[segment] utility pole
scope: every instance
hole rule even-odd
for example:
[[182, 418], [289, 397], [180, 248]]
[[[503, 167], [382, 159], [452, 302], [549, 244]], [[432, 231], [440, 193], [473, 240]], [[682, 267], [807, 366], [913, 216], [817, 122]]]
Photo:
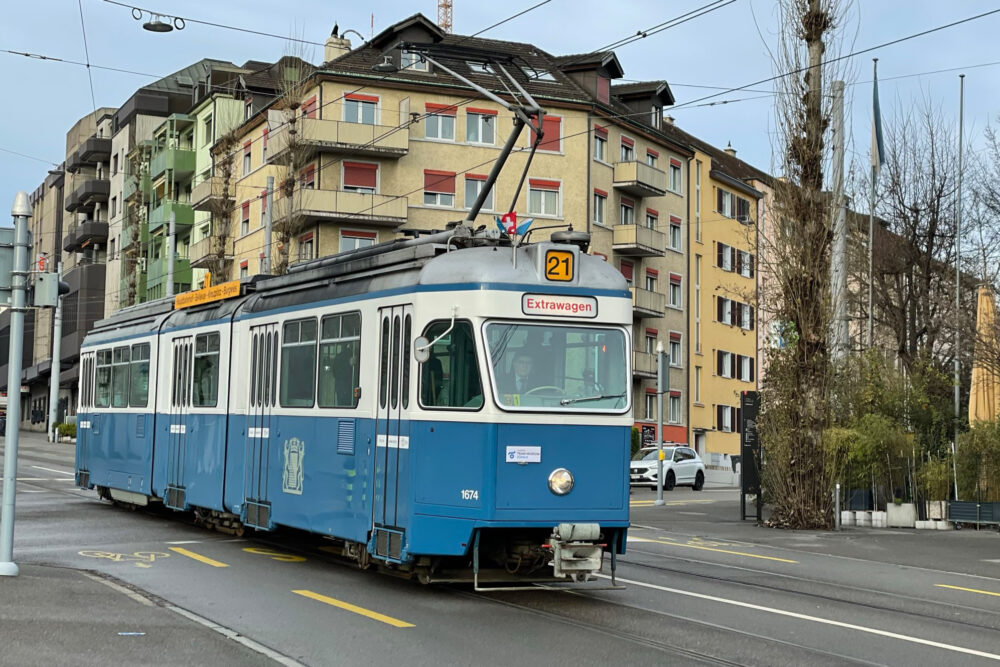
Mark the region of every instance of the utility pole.
[[[54, 311], [54, 325], [49, 398], [49, 442], [57, 442], [56, 422], [59, 391], [59, 385], [61, 370], [61, 350], [63, 297], [59, 293]], [[61, 282], [62, 274], [62, 265], [61, 260], [57, 265], [57, 281]]]
[[960, 74], [959, 138], [956, 224], [955, 245], [955, 303], [956, 311], [954, 319], [955, 323], [954, 376], [954, 409], [955, 413], [953, 451], [953, 471], [955, 499], [958, 500], [957, 474], [957, 464], [955, 460], [957, 456], [960, 419], [960, 329], [959, 320], [961, 311], [960, 302], [960, 284], [961, 276], [960, 269], [961, 247], [962, 201], [963, 165], [964, 98], [964, 74]]
[[265, 234], [264, 257], [263, 266], [260, 267], [259, 273], [264, 274], [269, 274], [271, 270], [272, 236], [273, 214], [273, 202], [274, 180], [274, 176], [268, 176], [266, 181], [265, 224]]
[[833, 217], [833, 241], [831, 261], [831, 290], [833, 306], [831, 329], [832, 358], [836, 363], [846, 358], [849, 336], [846, 296], [846, 257], [847, 233], [844, 191], [844, 163], [845, 143], [844, 120], [844, 81], [834, 81], [832, 85], [833, 97], [833, 148], [833, 192], [834, 196]]
[[663, 342], [658, 340], [656, 350], [657, 372], [657, 408], [658, 428], [657, 432], [658, 452], [657, 495], [655, 505], [660, 506], [664, 505], [663, 494], [663, 465], [664, 461], [663, 442], [663, 395], [667, 389], [668, 382], [667, 377], [669, 370], [666, 362], [667, 356], [664, 351]]
[[13, 544], [16, 476], [21, 399], [20, 390], [24, 328], [24, 318], [28, 269], [28, 218], [32, 215], [27, 192], [18, 191], [11, 212], [14, 219], [14, 259], [11, 280], [11, 309], [7, 388], [8, 392], [7, 418], [5, 437], [2, 506], [0, 518], [0, 576], [17, 576], [19, 571], [13, 560]]
[[175, 213], [172, 206], [171, 208], [168, 231], [167, 266], [167, 276], [166, 297], [174, 297], [174, 272], [176, 245], [175, 229], [176, 221]]

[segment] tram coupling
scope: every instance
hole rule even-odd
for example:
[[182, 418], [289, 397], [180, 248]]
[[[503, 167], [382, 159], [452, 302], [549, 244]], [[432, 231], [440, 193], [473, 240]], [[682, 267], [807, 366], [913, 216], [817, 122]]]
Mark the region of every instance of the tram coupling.
[[601, 538], [600, 525], [595, 523], [562, 523], [557, 525], [550, 539], [552, 554], [553, 573], [556, 578], [567, 578], [573, 581], [582, 582], [590, 580], [590, 575], [600, 570], [602, 565], [604, 545], [598, 542]]

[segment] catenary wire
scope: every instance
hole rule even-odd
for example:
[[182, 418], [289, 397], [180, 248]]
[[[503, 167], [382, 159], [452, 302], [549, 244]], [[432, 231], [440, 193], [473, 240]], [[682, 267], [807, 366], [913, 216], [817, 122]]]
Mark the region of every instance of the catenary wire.
[[78, 2], [83, 40], [85, 50], [86, 64], [89, 82], [93, 108], [96, 112], [97, 107], [92, 74], [89, 58], [89, 50], [86, 33], [82, 4], [82, 0], [78, 0]]

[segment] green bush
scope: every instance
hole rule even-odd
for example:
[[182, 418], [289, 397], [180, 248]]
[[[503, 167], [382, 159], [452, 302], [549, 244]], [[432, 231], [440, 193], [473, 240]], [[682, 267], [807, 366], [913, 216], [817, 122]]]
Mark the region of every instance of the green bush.
[[64, 437], [76, 437], [76, 423], [61, 423], [57, 425], [57, 429], [59, 436]]
[[996, 422], [988, 422], [975, 424], [968, 432], [960, 435], [956, 463], [960, 499], [987, 502], [1000, 501], [1000, 428]]
[[918, 482], [921, 488], [923, 497], [929, 500], [949, 500], [952, 478], [952, 471], [950, 458], [941, 459], [924, 462], [918, 474]]

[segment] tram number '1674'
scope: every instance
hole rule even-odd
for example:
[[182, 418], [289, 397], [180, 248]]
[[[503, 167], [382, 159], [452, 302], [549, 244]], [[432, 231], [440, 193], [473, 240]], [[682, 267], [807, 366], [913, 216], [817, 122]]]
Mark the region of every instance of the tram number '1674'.
[[477, 489], [461, 489], [461, 496], [462, 500], [479, 500], [479, 493]]
[[557, 250], [550, 250], [546, 252], [545, 265], [545, 275], [548, 280], [567, 282], [573, 280], [574, 270], [573, 261], [574, 257], [572, 252]]

